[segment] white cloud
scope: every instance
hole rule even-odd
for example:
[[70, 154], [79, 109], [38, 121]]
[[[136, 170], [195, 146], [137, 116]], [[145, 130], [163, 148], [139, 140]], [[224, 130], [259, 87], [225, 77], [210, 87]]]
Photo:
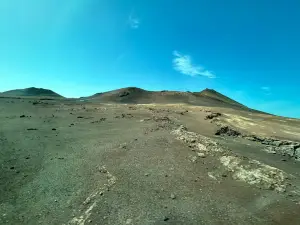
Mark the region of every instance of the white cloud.
[[267, 86], [262, 86], [261, 89], [264, 93], [264, 94], [269, 95], [271, 95], [271, 88]]
[[265, 91], [270, 91], [270, 87], [264, 86], [260, 88]]
[[129, 25], [132, 29], [136, 29], [139, 28], [140, 24], [140, 19], [136, 17], [131, 14], [130, 15], [128, 21]]
[[214, 73], [211, 71], [206, 70], [206, 69], [201, 66], [197, 65], [193, 65], [192, 62], [191, 57], [188, 55], [183, 55], [180, 53], [176, 51], [173, 51], [174, 58], [173, 59], [173, 68], [177, 71], [183, 74], [191, 76], [205, 76], [209, 78], [214, 78], [216, 77]]

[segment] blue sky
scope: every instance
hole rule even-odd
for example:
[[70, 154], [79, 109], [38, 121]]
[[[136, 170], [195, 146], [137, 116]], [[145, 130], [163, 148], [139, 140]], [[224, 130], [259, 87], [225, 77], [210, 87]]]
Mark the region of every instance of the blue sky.
[[142, 0], [138, 1], [118, 0], [0, 0], [0, 91], [34, 86], [48, 88], [68, 97], [78, 97], [127, 86], [135, 86], [151, 90], [164, 90], [199, 91], [205, 88], [212, 88], [250, 107], [284, 116], [300, 117], [300, 64], [300, 0], [226, 0]]

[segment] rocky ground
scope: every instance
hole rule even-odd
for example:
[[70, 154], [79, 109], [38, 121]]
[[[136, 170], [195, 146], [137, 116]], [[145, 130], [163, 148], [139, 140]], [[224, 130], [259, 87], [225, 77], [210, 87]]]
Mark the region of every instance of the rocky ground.
[[230, 224], [300, 224], [300, 161], [300, 120], [279, 117], [227, 108], [193, 106], [174, 104], [165, 104], [161, 105], [149, 104], [128, 105], [122, 104], [101, 104], [93, 102], [66, 99], [0, 98], [0, 224], [99, 224], [144, 224], [202, 224], [207, 225]]

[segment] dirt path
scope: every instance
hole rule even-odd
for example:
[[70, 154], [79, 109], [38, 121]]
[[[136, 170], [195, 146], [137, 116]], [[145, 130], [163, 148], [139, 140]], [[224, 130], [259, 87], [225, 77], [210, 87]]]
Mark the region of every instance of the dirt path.
[[[0, 224], [115, 224], [254, 224], [300, 224], [299, 211], [299, 164], [294, 161], [281, 161], [282, 157], [278, 155], [270, 155], [262, 150], [262, 145], [240, 138], [214, 136], [218, 126], [206, 117], [211, 109], [200, 107], [192, 107], [181, 105], [115, 105], [77, 102], [69, 100], [55, 100], [9, 99], [1, 98], [0, 103], [0, 166]], [[228, 113], [227, 109], [216, 108], [221, 114]]]

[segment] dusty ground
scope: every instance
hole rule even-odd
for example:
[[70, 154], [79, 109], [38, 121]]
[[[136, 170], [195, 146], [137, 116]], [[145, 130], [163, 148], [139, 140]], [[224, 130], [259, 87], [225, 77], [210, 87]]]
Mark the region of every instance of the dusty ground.
[[[300, 224], [300, 182], [299, 161], [293, 156], [265, 151], [269, 144], [249, 140], [248, 135], [292, 141], [295, 155], [299, 149], [297, 145], [300, 140], [300, 122], [296, 120], [229, 109], [181, 105], [122, 105], [89, 103], [76, 100], [44, 100], [5, 98], [0, 98], [0, 224], [99, 224], [125, 224], [149, 225], [168, 224], [201, 224], [205, 225], [220, 224], [265, 224]], [[215, 135], [216, 131], [223, 125], [228, 125], [240, 132], [240, 136]], [[206, 118], [212, 111], [222, 113], [214, 118]]]

